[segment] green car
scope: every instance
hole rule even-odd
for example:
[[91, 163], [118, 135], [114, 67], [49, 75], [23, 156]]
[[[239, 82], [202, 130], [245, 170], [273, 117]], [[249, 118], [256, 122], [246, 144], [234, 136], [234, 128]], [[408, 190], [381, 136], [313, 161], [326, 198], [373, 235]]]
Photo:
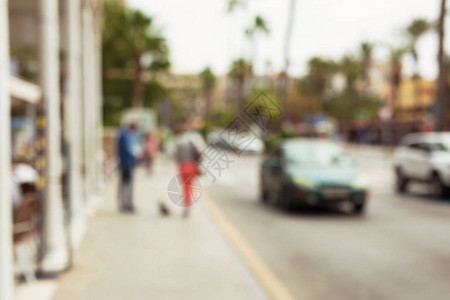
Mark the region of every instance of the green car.
[[302, 139], [293, 139], [283, 140], [279, 146], [263, 161], [261, 169], [261, 201], [273, 203], [286, 210], [296, 206], [330, 206], [345, 202], [350, 203], [355, 213], [362, 213], [366, 205], [368, 192], [350, 158], [344, 154], [343, 148], [339, 144], [326, 140], [300, 138]]

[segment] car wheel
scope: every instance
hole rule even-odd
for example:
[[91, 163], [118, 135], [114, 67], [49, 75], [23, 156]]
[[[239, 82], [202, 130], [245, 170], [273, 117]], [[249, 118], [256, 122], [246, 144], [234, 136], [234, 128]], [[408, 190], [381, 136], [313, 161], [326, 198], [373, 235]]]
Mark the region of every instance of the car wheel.
[[439, 174], [435, 173], [434, 172], [430, 185], [430, 192], [434, 195], [438, 196], [439, 197], [443, 197], [447, 195], [448, 193], [448, 188], [445, 186], [440, 177]]
[[403, 173], [400, 168], [397, 168], [396, 171], [396, 189], [398, 193], [405, 193], [407, 189], [407, 186], [409, 181], [403, 174]]
[[364, 201], [360, 203], [354, 203], [353, 206], [353, 212], [356, 214], [360, 214], [364, 213], [365, 209], [365, 201]]
[[282, 187], [280, 192], [278, 193], [277, 200], [276, 202], [278, 207], [285, 211], [290, 211], [292, 208], [292, 201], [289, 196], [285, 187]]

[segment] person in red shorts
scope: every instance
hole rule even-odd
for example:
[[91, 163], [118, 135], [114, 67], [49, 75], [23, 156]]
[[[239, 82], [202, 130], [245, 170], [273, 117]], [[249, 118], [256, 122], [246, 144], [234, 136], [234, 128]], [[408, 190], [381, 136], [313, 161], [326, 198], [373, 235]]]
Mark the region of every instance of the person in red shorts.
[[200, 173], [199, 166], [201, 159], [201, 152], [205, 146], [203, 139], [199, 133], [191, 129], [187, 126], [180, 126], [177, 131], [177, 136], [174, 142], [174, 156], [178, 167], [179, 175], [181, 176], [182, 184], [182, 188], [184, 195], [184, 207], [185, 209], [183, 214], [184, 218], [189, 216], [190, 209], [194, 203], [195, 199], [195, 190], [193, 190], [193, 185], [195, 180]]

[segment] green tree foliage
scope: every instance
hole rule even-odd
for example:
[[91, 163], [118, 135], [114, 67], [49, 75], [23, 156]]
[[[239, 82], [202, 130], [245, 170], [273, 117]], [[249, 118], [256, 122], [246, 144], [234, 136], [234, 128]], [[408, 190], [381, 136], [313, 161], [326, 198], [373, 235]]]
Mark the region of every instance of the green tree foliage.
[[257, 59], [258, 45], [258, 41], [260, 36], [265, 35], [269, 35], [269, 29], [266, 20], [260, 15], [256, 15], [254, 18], [253, 22], [250, 27], [245, 30], [245, 34], [250, 43], [252, 49], [251, 52], [251, 57], [249, 58], [249, 62], [253, 67], [255, 64], [255, 60]]
[[232, 109], [226, 108], [216, 109], [212, 114], [212, 124], [213, 124], [220, 127], [224, 127], [230, 124], [235, 116], [235, 114]]
[[[144, 83], [144, 73], [149, 72], [153, 73], [169, 68], [168, 49], [165, 39], [155, 28], [152, 18], [146, 15], [139, 10], [127, 8], [112, 2], [105, 2], [105, 23], [103, 35], [103, 64], [105, 81], [109, 81], [109, 72], [113, 72], [120, 77], [126, 78], [130, 78], [132, 82], [131, 89], [126, 97], [127, 101], [122, 101], [124, 108], [132, 104], [127, 100], [132, 100], [133, 106], [141, 106], [148, 101], [144, 101], [145, 90]], [[107, 88], [112, 85], [105, 82], [105, 94], [109, 94]], [[108, 101], [107, 97], [104, 101]]]
[[416, 65], [416, 72], [418, 72], [418, 67], [419, 55], [417, 51], [417, 44], [420, 39], [432, 28], [432, 24], [425, 19], [419, 18], [413, 20], [410, 25], [406, 29], [406, 34], [408, 38], [409, 44], [409, 50], [413, 58]]
[[390, 56], [391, 72], [390, 80], [392, 91], [392, 100], [391, 107], [394, 108], [396, 100], [397, 101], [402, 79], [403, 63], [402, 63], [404, 55], [407, 53], [407, 48], [403, 47], [393, 47], [390, 52]]
[[361, 79], [361, 64], [359, 60], [352, 56], [344, 56], [338, 68], [344, 76], [346, 81], [346, 89], [351, 90], [356, 90], [356, 84], [359, 79]]
[[372, 65], [372, 60], [374, 47], [375, 47], [373, 43], [367, 42], [363, 42], [360, 46], [361, 71], [362, 80], [363, 80], [366, 89], [370, 86], [371, 82], [370, 81], [370, 76], [369, 72]]
[[[130, 107], [130, 96], [132, 92], [132, 81], [129, 79], [123, 78], [125, 79], [110, 79], [104, 80], [104, 101], [103, 105], [104, 123], [105, 126], [118, 126], [120, 123], [120, 116], [123, 110]], [[170, 96], [169, 91], [163, 84], [156, 80], [151, 80], [145, 84], [143, 93], [144, 95], [144, 107], [154, 107], [157, 102], [161, 100], [169, 99]]]
[[364, 81], [364, 73], [362, 70], [364, 67], [364, 58], [358, 58], [348, 55], [342, 58], [338, 66], [338, 70], [345, 77], [345, 87], [343, 91], [339, 93], [333, 93], [330, 99], [324, 104], [324, 111], [329, 115], [338, 120], [351, 120], [363, 118], [368, 119], [375, 119], [379, 108], [382, 104], [381, 99], [375, 95], [367, 92], [366, 90], [359, 88], [357, 83]]
[[353, 120], [359, 118], [363, 114], [366, 119], [376, 119], [378, 110], [382, 104], [382, 100], [375, 95], [361, 92], [356, 90], [346, 89], [340, 94], [334, 96], [325, 103], [324, 111], [330, 116], [338, 120]]
[[232, 62], [228, 75], [233, 81], [237, 91], [238, 104], [239, 108], [243, 108], [245, 104], [245, 91], [246, 79], [253, 74], [251, 64], [243, 58], [240, 58]]
[[253, 23], [246, 31], [246, 35], [250, 37], [250, 38], [254, 38], [255, 35], [259, 34], [259, 33], [268, 35], [270, 31], [269, 30], [266, 20], [260, 15], [256, 15], [258, 16], [255, 16]]
[[[363, 59], [348, 55], [337, 62], [319, 57], [312, 58], [308, 63], [308, 73], [304, 76], [300, 82], [300, 93], [320, 102], [321, 110], [330, 116], [340, 120], [352, 120], [362, 115], [369, 119], [376, 118], [378, 109], [382, 103], [378, 97], [365, 91], [360, 89], [358, 83], [363, 80]], [[345, 87], [341, 90], [336, 90], [332, 83], [333, 78], [338, 75], [342, 76], [345, 80]], [[359, 111], [359, 116], [354, 113]]]
[[205, 117], [204, 115], [205, 120], [210, 120], [211, 110], [212, 93], [216, 84], [216, 78], [210, 67], [206, 67], [200, 74], [200, 77], [202, 84], [203, 95], [205, 99]]
[[338, 72], [339, 68], [338, 64], [331, 60], [326, 59], [319, 57], [312, 57], [308, 62], [308, 72], [306, 76], [304, 76], [300, 82], [300, 92], [309, 96], [316, 97], [322, 100], [325, 95], [326, 90], [330, 87], [332, 77]]
[[227, 7], [227, 11], [228, 13], [232, 13], [238, 9], [240, 7], [242, 7], [246, 5], [245, 1], [239, 0], [228, 0]]
[[406, 34], [408, 39], [409, 45], [408, 49], [414, 61], [415, 67], [413, 79], [414, 81], [414, 95], [415, 101], [419, 106], [420, 96], [420, 84], [419, 61], [419, 54], [417, 50], [417, 44], [422, 37], [432, 28], [432, 24], [424, 19], [419, 18], [413, 20], [410, 25], [406, 29]]

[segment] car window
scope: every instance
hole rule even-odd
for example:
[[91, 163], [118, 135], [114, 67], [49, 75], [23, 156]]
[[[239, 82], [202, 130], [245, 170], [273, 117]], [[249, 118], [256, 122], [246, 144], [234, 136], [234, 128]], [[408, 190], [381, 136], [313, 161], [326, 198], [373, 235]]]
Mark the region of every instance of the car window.
[[439, 142], [435, 142], [437, 143], [430, 143], [429, 146], [431, 151], [444, 151], [449, 152], [450, 150], [450, 144], [443, 143]]
[[408, 145], [408, 148], [415, 150], [425, 151], [425, 150], [429, 149], [429, 145], [428, 147], [425, 143], [413, 143]]
[[290, 144], [285, 146], [285, 155], [287, 160], [292, 163], [310, 167], [342, 167], [351, 165], [351, 160], [345, 155], [343, 150], [341, 147], [331, 143], [303, 143], [299, 144]]

